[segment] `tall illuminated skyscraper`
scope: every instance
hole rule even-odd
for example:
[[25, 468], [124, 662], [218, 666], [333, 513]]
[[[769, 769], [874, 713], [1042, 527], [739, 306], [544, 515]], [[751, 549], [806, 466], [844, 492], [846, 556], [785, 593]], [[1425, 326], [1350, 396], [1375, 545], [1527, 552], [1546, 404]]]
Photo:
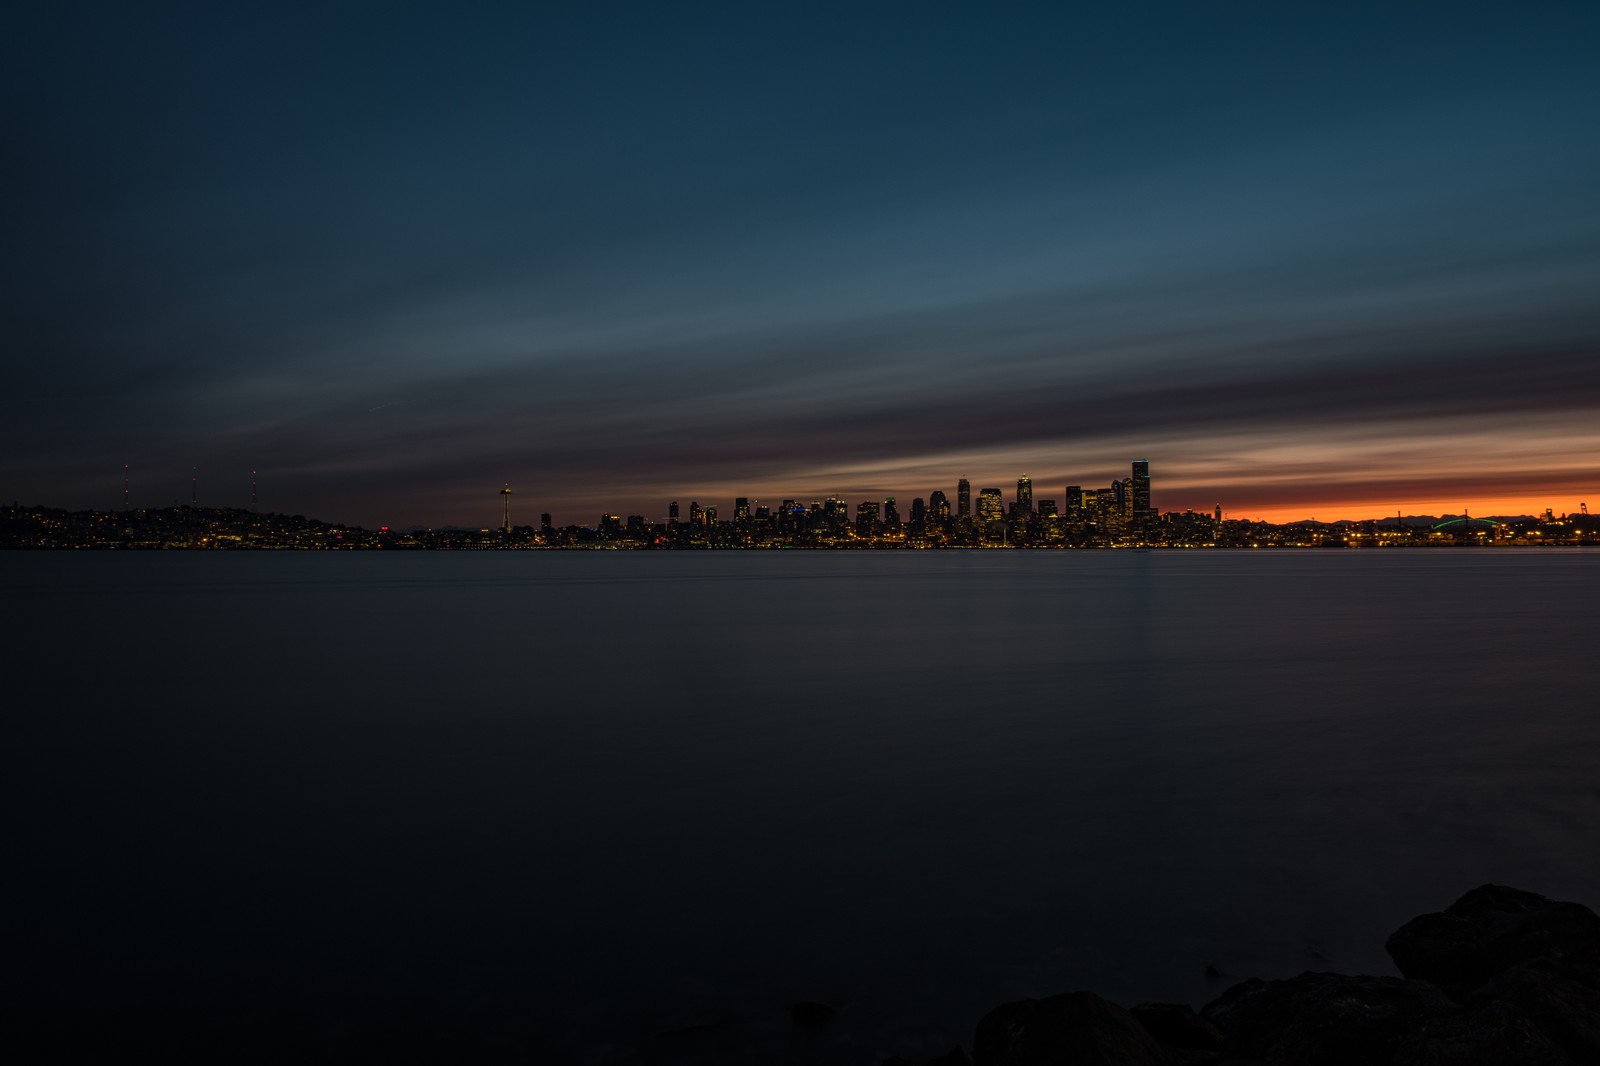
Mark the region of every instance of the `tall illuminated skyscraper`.
[[1025, 473], [1017, 480], [1017, 492], [1016, 501], [1019, 514], [1029, 513], [1033, 510], [1032, 491], [1031, 479]]
[[940, 490], [934, 490], [929, 496], [929, 512], [931, 517], [937, 521], [942, 522], [947, 521], [950, 517], [950, 506], [947, 496]]
[[1005, 517], [1003, 501], [1001, 491], [997, 488], [985, 488], [981, 490], [978, 506], [978, 518], [984, 522], [1003, 521]]
[[1151, 516], [1151, 486], [1148, 460], [1134, 460], [1132, 464], [1132, 472], [1128, 484], [1132, 517], [1137, 522], [1142, 522]]
[[969, 479], [962, 477], [958, 482], [957, 507], [957, 515], [959, 519], [971, 516], [971, 491]]

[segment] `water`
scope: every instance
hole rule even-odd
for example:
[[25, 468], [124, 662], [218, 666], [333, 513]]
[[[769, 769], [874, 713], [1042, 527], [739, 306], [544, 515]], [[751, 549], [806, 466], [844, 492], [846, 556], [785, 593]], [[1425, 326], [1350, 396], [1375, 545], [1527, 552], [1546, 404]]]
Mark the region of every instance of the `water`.
[[[1600, 905], [1599, 552], [1450, 550], [1377, 553], [1076, 552], [418, 553], [7, 553], [0, 560], [9, 629], [5, 691], [11, 865], [6, 997], [25, 1025], [104, 1053], [145, 1043], [199, 1056], [251, 1043], [310, 1060], [371, 1052], [472, 1061], [876, 1061], [944, 1052], [1003, 1000], [1087, 987], [1119, 1001], [1207, 1001], [1234, 978], [1317, 969], [1393, 973], [1381, 943], [1395, 926], [1488, 880]], [[803, 998], [839, 1008], [821, 1035], [793, 1031], [787, 1008]]]

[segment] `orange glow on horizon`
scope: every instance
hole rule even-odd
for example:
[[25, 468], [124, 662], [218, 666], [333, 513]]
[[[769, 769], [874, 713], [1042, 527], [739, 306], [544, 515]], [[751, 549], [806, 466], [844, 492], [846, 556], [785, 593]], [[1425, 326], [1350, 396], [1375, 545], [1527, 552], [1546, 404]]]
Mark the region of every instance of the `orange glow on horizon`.
[[1548, 507], [1558, 517], [1568, 513], [1579, 513], [1579, 501], [1555, 501], [1546, 497], [1518, 496], [1460, 500], [1422, 499], [1397, 507], [1392, 499], [1367, 502], [1346, 502], [1325, 504], [1273, 504], [1255, 508], [1244, 506], [1232, 509], [1223, 503], [1224, 519], [1262, 520], [1278, 524], [1315, 519], [1321, 522], [1372, 520], [1395, 517], [1397, 512], [1403, 516], [1430, 516], [1470, 514], [1475, 517], [1503, 516], [1512, 517], [1521, 515], [1542, 516]]

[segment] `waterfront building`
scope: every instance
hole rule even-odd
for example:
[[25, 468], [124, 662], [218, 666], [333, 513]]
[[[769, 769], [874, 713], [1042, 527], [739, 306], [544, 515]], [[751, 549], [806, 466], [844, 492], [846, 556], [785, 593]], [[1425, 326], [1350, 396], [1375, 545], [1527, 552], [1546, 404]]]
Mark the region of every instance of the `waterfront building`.
[[1024, 473], [1017, 481], [1017, 491], [1016, 500], [1019, 517], [1023, 517], [1032, 512], [1033, 508], [1032, 491], [1032, 480]]
[[1129, 480], [1129, 504], [1132, 519], [1141, 524], [1151, 518], [1151, 484], [1148, 460], [1134, 460], [1132, 464], [1131, 476]]
[[971, 514], [971, 489], [969, 480], [964, 477], [958, 480], [957, 513], [958, 518], [968, 518]]
[[1119, 495], [1116, 488], [1121, 483], [1114, 483], [1113, 487], [1095, 490], [1093, 494], [1092, 503], [1088, 506], [1089, 520], [1101, 525], [1110, 525], [1116, 523], [1120, 518], [1121, 511], [1117, 501]]
[[857, 505], [856, 512], [856, 531], [863, 536], [870, 536], [879, 528], [879, 504], [875, 501], [865, 501]]
[[1001, 491], [997, 488], [985, 488], [981, 490], [978, 505], [978, 517], [980, 521], [985, 523], [996, 522], [1003, 522], [1005, 518], [1005, 511]]

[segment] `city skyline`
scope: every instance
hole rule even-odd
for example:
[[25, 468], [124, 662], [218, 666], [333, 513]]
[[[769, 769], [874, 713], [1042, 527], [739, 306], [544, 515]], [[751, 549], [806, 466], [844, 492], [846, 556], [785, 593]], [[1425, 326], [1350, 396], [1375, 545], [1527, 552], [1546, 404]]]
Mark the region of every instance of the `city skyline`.
[[[951, 484], [930, 489], [884, 488], [755, 494], [746, 487], [727, 488], [725, 492], [679, 493], [637, 505], [622, 505], [598, 487], [594, 499], [603, 501], [587, 515], [568, 510], [553, 525], [595, 527], [604, 516], [638, 515], [653, 523], [666, 523], [704, 507], [719, 511], [725, 519], [760, 508], [776, 508], [784, 501], [808, 505], [835, 499], [854, 507], [863, 501], [878, 503], [901, 501], [902, 509], [944, 499], [951, 515], [980, 514], [981, 493], [996, 491], [1008, 516], [1013, 503], [1026, 501], [1025, 509], [1033, 512], [1035, 501], [1067, 513], [1072, 488], [1091, 491], [1104, 487], [1090, 477], [1053, 487], [1051, 482], [1024, 472], [1012, 480], [1004, 476], [946, 478]], [[1282, 524], [1306, 521], [1356, 522], [1405, 517], [1463, 515], [1512, 517], [1588, 513], [1590, 495], [1580, 489], [1570, 506], [1527, 495], [1510, 497], [1517, 507], [1460, 505], [1431, 508], [1398, 504], [1383, 511], [1325, 507], [1321, 515], [1296, 508], [1274, 512], [1230, 508], [1221, 500], [1208, 507], [1194, 504], [1192, 491], [1180, 502], [1167, 503], [1162, 494], [1170, 494], [1164, 475], [1152, 498], [1150, 460], [1132, 460], [1128, 475], [1107, 479], [1112, 485], [1127, 484], [1131, 506], [1154, 513], [1223, 513], [1227, 518]], [[131, 465], [118, 469], [117, 504], [80, 508], [95, 511], [162, 508], [188, 505], [280, 513], [312, 513], [288, 500], [259, 504], [259, 470], [250, 469], [243, 484], [215, 489], [209, 480], [202, 499], [200, 469], [192, 466], [180, 485], [190, 494], [186, 498], [135, 499]], [[433, 522], [392, 515], [363, 523], [339, 514], [319, 514], [323, 520], [369, 528], [498, 528], [507, 524], [532, 528], [559, 511], [534, 491], [504, 482], [490, 493], [479, 492], [481, 499], [492, 499], [495, 521]], [[1449, 504], [1447, 496], [1431, 495], [1424, 486], [1418, 498]], [[29, 506], [63, 506], [47, 500], [30, 500]], [[1133, 484], [1142, 477], [1143, 487], [1135, 498]]]
[[243, 504], [248, 470], [260, 470], [260, 503], [357, 524], [482, 524], [486, 489], [576, 518], [692, 497], [917, 494], [959, 477], [1005, 486], [1025, 469], [1048, 494], [1146, 453], [1161, 466], [1163, 505], [1285, 521], [1407, 513], [1572, 511], [1600, 490], [1600, 140], [1592, 135], [1600, 9], [1572, 4], [1522, 11], [1419, 5], [1207, 8], [1159, 1], [1133, 12], [1029, 5], [1002, 15], [955, 6], [883, 7], [492, 7], [474, 15], [357, 3], [247, 13], [205, 4], [150, 12], [95, 2], [26, 9], [1, 44], [13, 148], [0, 187], [15, 206], [4, 241], [7, 414], [0, 422], [0, 497], [78, 509], [116, 504], [126, 463], [136, 503], [184, 503], [196, 467], [202, 503]]
[[[1504, 515], [1575, 514], [1593, 498], [1600, 504], [1600, 491], [1568, 486], [1569, 502], [1535, 490], [1461, 502], [1436, 486], [1412, 485], [1419, 493], [1409, 502], [1390, 498], [1386, 510], [1366, 504], [1339, 504], [1324, 500], [1300, 506], [1235, 507], [1219, 498], [1207, 507], [1196, 489], [1169, 486], [1164, 463], [1156, 510], [1210, 512], [1219, 507], [1231, 518], [1277, 523], [1304, 522], [1362, 522], [1401, 515], [1477, 514]], [[1004, 488], [1015, 478], [1001, 474], [988, 477], [952, 477], [949, 484], [931, 488], [884, 487], [880, 485], [821, 491], [774, 491], [761, 496], [743, 485], [724, 485], [716, 490], [686, 491], [624, 504], [598, 486], [588, 499], [598, 503], [587, 512], [540, 500], [536, 486], [519, 488], [510, 481], [478, 494], [482, 514], [514, 514], [514, 525], [534, 525], [527, 515], [567, 513], [573, 520], [556, 525], [591, 525], [603, 514], [644, 514], [652, 520], [666, 520], [672, 502], [687, 508], [693, 498], [708, 506], [726, 506], [730, 515], [736, 498], [773, 507], [784, 499], [802, 499], [803, 503], [825, 499], [904, 499], [907, 507], [913, 499], [943, 492], [954, 500], [961, 482]], [[81, 507], [93, 511], [113, 511], [119, 507], [165, 507], [188, 503], [202, 506], [259, 508], [259, 471], [251, 468], [235, 486], [223, 479], [206, 479], [203, 494], [199, 467], [190, 467], [185, 476], [170, 483], [190, 495], [151, 493], [136, 499], [133, 472], [126, 464], [116, 470], [115, 501]], [[403, 504], [396, 504], [364, 522], [334, 510], [320, 518], [365, 527], [486, 527], [500, 524], [483, 520], [432, 520], [403, 513]], [[1069, 486], [1098, 487], [1095, 473], [1070, 482], [1064, 477], [1045, 479], [1022, 472], [1037, 500], [1051, 499], [1064, 506]], [[270, 499], [264, 511], [313, 513], [290, 499]], [[34, 506], [68, 506], [49, 499], [28, 499]]]

